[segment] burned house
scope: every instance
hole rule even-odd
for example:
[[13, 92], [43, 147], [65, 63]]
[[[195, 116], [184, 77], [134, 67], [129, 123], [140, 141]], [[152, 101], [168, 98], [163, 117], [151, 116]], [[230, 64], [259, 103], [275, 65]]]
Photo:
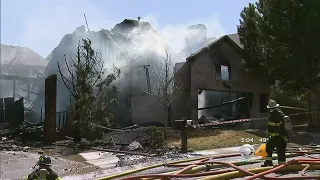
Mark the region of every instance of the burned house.
[[1, 70], [0, 72], [1, 76], [0, 97], [12, 97], [15, 99], [19, 99], [20, 97], [24, 97], [26, 106], [30, 106], [37, 97], [38, 87], [39, 89], [38, 83], [41, 83], [42, 75], [48, 63], [48, 62], [39, 55], [30, 49], [25, 47], [6, 45], [1, 44]]
[[[110, 30], [103, 29], [98, 31], [87, 31], [84, 26], [80, 26], [72, 33], [65, 35], [59, 44], [46, 59], [49, 63], [45, 70], [45, 76], [52, 74], [58, 74], [57, 93], [57, 112], [65, 111], [72, 102], [69, 91], [62, 82], [61, 78], [58, 71], [57, 62], [63, 67], [65, 64], [65, 54], [75, 57], [78, 43], [82, 38], [88, 38], [91, 40], [93, 49], [98, 50], [101, 57], [104, 62], [105, 68], [110, 69], [114, 65], [121, 70], [120, 78], [115, 81], [115, 83], [119, 89], [119, 104], [112, 108], [115, 123], [124, 124], [122, 125], [160, 123], [164, 120], [161, 114], [161, 107], [155, 103], [154, 98], [151, 94], [156, 92], [154, 84], [152, 80], [154, 76], [154, 71], [157, 70], [156, 66], [163, 61], [162, 58], [166, 49], [173, 59], [176, 59], [176, 53], [166, 44], [161, 39], [161, 38], [148, 22], [143, 22], [138, 20], [127, 19], [117, 24]], [[33, 105], [33, 110], [39, 114], [44, 104], [44, 87], [41, 94]], [[69, 61], [69, 57], [66, 60]]]
[[24, 117], [24, 107], [29, 107], [38, 96], [39, 84], [43, 83], [42, 75], [48, 62], [46, 61], [39, 55], [30, 49], [25, 47], [14, 46], [1, 44], [0, 74], [0, 123], [14, 123], [22, 122]]
[[[259, 117], [266, 116], [267, 111], [266, 107], [268, 102], [270, 88], [268, 84], [257, 77], [251, 75], [246, 72], [241, 62], [242, 52], [241, 45], [237, 34], [226, 35], [221, 37], [187, 58], [186, 62], [176, 71], [176, 81], [183, 85], [175, 92], [176, 100], [174, 103], [173, 119], [192, 119], [197, 124], [199, 117], [204, 116], [219, 120], [237, 119], [253, 117]], [[257, 123], [253, 121], [250, 127], [257, 128], [263, 128], [267, 124], [259, 122]]]

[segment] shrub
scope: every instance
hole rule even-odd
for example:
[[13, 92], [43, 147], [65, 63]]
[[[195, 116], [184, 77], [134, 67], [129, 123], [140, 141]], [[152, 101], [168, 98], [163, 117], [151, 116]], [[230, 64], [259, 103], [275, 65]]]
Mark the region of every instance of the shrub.
[[91, 142], [95, 141], [93, 140], [101, 139], [103, 136], [103, 132], [101, 128], [97, 127], [88, 127], [90, 128], [86, 127], [88, 128], [83, 128], [83, 133], [85, 138]]
[[147, 133], [149, 137], [148, 143], [151, 147], [152, 149], [156, 149], [161, 147], [164, 146], [165, 143], [164, 132], [163, 128], [161, 127], [150, 126], [149, 128], [148, 126]]

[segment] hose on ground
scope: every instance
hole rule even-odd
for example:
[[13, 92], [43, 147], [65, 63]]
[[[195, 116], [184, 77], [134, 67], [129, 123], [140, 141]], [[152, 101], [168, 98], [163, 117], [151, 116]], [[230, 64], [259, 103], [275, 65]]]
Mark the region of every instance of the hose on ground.
[[[220, 155], [208, 156], [193, 158], [165, 163], [158, 164], [145, 167], [114, 175], [109, 176], [98, 179], [101, 180], [118, 178], [130, 175], [139, 172], [163, 166], [170, 167], [184, 167], [183, 169], [166, 173], [160, 174], [149, 174], [122, 178], [122, 180], [141, 179], [152, 179], [159, 178], [164, 179], [190, 177], [197, 177], [208, 176], [208, 178], [212, 177], [214, 180], [218, 175], [220, 179], [224, 175], [228, 176], [228, 173], [234, 173], [232, 174], [239, 177], [239, 174], [234, 174], [235, 172], [239, 172], [241, 175], [241, 177], [251, 175], [256, 178], [257, 174], [254, 173], [260, 173], [259, 176], [265, 176], [265, 172], [261, 175], [261, 168], [256, 168], [258, 172], [254, 172], [237, 167], [238, 166], [249, 164], [253, 164], [258, 162], [263, 159], [257, 159], [257, 162], [253, 161], [249, 161], [245, 162], [243, 161], [231, 163], [226, 163], [214, 161], [214, 159], [232, 157], [239, 156], [239, 153], [235, 153], [231, 154], [224, 154]], [[299, 163], [312, 164], [308, 166], [306, 165], [299, 170], [302, 170], [301, 175], [304, 177], [310, 177], [305, 175], [305, 171], [314, 169], [315, 166], [318, 167], [320, 162], [319, 158], [313, 157], [308, 159], [300, 159]], [[301, 154], [308, 154], [313, 152], [308, 152], [294, 151], [294, 153], [287, 153], [286, 156], [289, 157], [297, 156], [301, 156]], [[298, 168], [287, 163], [287, 165], [283, 166], [277, 167], [276, 171], [281, 171], [290, 165], [294, 169]], [[236, 170], [228, 169], [224, 169], [206, 172], [202, 171], [207, 171], [213, 169], [219, 168], [227, 166], [234, 168]], [[267, 170], [275, 171], [271, 167]], [[273, 158], [274, 159], [278, 158], [276, 154]], [[195, 162], [193, 163], [185, 163], [187, 162]], [[269, 177], [263, 177], [269, 179]]]
[[100, 178], [97, 180], [107, 180], [121, 177], [125, 176], [139, 172], [151, 169], [157, 168], [163, 166], [167, 166], [173, 164], [184, 163], [194, 161], [202, 160], [205, 158], [213, 158], [230, 157], [237, 156], [241, 155], [238, 153], [234, 153], [232, 154], [215, 155], [200, 157], [192, 158], [181, 160], [169, 162], [163, 163], [158, 164], [144, 167], [142, 168], [136, 169], [129, 171], [113, 175]]
[[[205, 175], [203, 174], [210, 175], [210, 173], [215, 174], [217, 174], [213, 171], [209, 172], [202, 172], [201, 174], [201, 171], [205, 171], [208, 167], [209, 165], [209, 169], [218, 168], [224, 167], [224, 166], [220, 164], [221, 165], [214, 164], [214, 162], [202, 162], [200, 163], [205, 163], [205, 165], [199, 165], [196, 167], [188, 169], [188, 171], [184, 171], [184, 174], [177, 174], [175, 173], [179, 171], [174, 171], [169, 173], [158, 175], [160, 174], [151, 174], [127, 177], [120, 180], [123, 180], [144, 179], [142, 178], [150, 179], [154, 179], [154, 177], [160, 177], [162, 178], [167, 177], [165, 178], [172, 177], [200, 177]], [[236, 166], [258, 163], [260, 161], [242, 161], [238, 162], [233, 162], [232, 164]], [[228, 155], [212, 156], [211, 160], [212, 159], [219, 158], [232, 157], [239, 156], [239, 154], [230, 154]], [[287, 157], [291, 157], [299, 155], [300, 154], [286, 153]], [[273, 158], [276, 159], [278, 155], [274, 155]], [[169, 166], [173, 164], [169, 163], [166, 165]], [[195, 164], [188, 164], [191, 165], [197, 165], [197, 163], [193, 163]], [[206, 160], [207, 157], [202, 158]], [[229, 170], [225, 172], [232, 171], [233, 170]], [[171, 175], [176, 174], [173, 176]]]

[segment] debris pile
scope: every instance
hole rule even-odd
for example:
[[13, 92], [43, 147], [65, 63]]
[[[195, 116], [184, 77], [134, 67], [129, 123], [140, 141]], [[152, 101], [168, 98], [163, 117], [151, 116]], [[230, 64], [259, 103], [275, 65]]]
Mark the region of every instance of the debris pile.
[[29, 152], [27, 151], [32, 150], [32, 148], [28, 146], [23, 146], [25, 145], [20, 142], [21, 141], [17, 141], [17, 140], [12, 138], [8, 139], [7, 137], [2, 137], [0, 141], [0, 150], [7, 151], [18, 151]]
[[136, 141], [133, 142], [128, 146], [128, 150], [132, 151], [144, 149], [140, 143]]

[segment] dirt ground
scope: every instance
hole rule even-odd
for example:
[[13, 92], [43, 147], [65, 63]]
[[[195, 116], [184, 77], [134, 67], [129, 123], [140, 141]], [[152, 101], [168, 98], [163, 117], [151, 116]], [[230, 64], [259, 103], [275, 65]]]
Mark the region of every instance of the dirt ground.
[[[183, 154], [170, 153], [160, 156], [148, 157], [144, 156], [105, 152], [85, 150], [75, 150], [72, 148], [67, 148], [59, 146], [53, 147], [31, 148], [27, 151], [1, 151], [0, 157], [1, 159], [1, 179], [19, 179], [33, 171], [32, 167], [36, 164], [39, 157], [38, 151], [43, 150], [45, 155], [50, 155], [52, 159], [52, 169], [60, 175], [64, 179], [68, 177], [80, 177], [78, 179], [95, 179], [92, 177], [98, 176], [109, 175], [152, 164], [154, 164], [172, 160], [188, 158], [190, 156]], [[87, 160], [83, 157], [89, 158]]]
[[[100, 176], [113, 174], [147, 165], [179, 159], [184, 159], [195, 155], [178, 154], [175, 148], [168, 148], [157, 151], [160, 155], [151, 157], [138, 155], [130, 155], [122, 153], [102, 152], [104, 151], [98, 152], [95, 150], [84, 149], [79, 147], [71, 148], [72, 140], [61, 141], [52, 146], [43, 146], [38, 142], [21, 143], [13, 137], [11, 138], [2, 137], [0, 140], [1, 175], [1, 179], [19, 179], [32, 171], [32, 168], [36, 163], [39, 156], [38, 152], [43, 151], [44, 153], [53, 157], [53, 169], [57, 171], [61, 176], [71, 179], [88, 179], [90, 173], [91, 178], [96, 176]], [[131, 131], [126, 133], [116, 133], [110, 134], [103, 139], [92, 144], [92, 147], [127, 150], [128, 144], [139, 137], [143, 136], [143, 134]], [[295, 131], [290, 139], [291, 143], [304, 145], [315, 144], [320, 144], [320, 133], [301, 131]], [[199, 136], [206, 138], [210, 135], [219, 135], [221, 132], [214, 134], [207, 134], [207, 130], [199, 134], [192, 133], [190, 138], [195, 137], [199, 138]], [[179, 131], [170, 130], [168, 136], [169, 137], [179, 141]], [[258, 130], [247, 130], [246, 133], [253, 134], [258, 137], [264, 135], [264, 131]], [[148, 149], [138, 149], [134, 152], [149, 153]], [[114, 142], [121, 143], [114, 146], [109, 143], [111, 136]], [[89, 142], [83, 140], [82, 144], [88, 144]], [[89, 160], [84, 158], [88, 156]], [[216, 148], [210, 146], [211, 149]]]

